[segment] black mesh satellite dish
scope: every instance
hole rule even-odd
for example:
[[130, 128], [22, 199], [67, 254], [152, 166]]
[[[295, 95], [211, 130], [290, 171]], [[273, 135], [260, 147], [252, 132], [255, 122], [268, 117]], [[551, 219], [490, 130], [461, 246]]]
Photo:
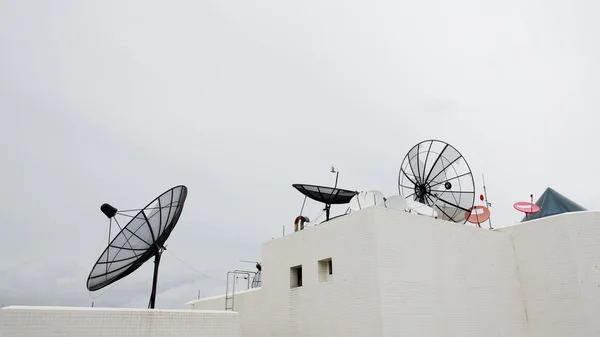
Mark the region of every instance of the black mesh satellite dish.
[[[110, 223], [109, 227], [109, 244], [101, 255], [92, 269], [87, 280], [87, 290], [94, 291], [101, 289], [123, 278], [132, 273], [153, 256], [155, 260], [153, 281], [149, 307], [154, 309], [159, 264], [161, 255], [165, 248], [164, 245], [180, 217], [187, 195], [187, 187], [180, 185], [168, 190], [159, 196], [142, 209], [120, 211], [108, 204], [103, 204], [100, 209], [112, 222], [113, 218], [121, 230], [110, 242]], [[131, 220], [122, 229], [115, 217], [117, 213], [125, 216], [124, 212], [137, 212], [136, 216], [130, 216]]]
[[466, 222], [465, 214], [475, 203], [475, 188], [472, 174], [469, 165], [460, 153], [452, 146], [442, 141], [436, 140], [428, 140], [417, 144], [406, 155], [401, 165], [398, 181], [399, 193], [403, 196], [433, 208], [438, 212], [438, 218], [455, 222]]
[[333, 187], [329, 187], [304, 184], [293, 184], [292, 186], [307, 197], [319, 202], [324, 203], [326, 206], [324, 210], [326, 211], [326, 221], [329, 221], [330, 208], [331, 204], [345, 204], [350, 202], [350, 200], [358, 193], [355, 191], [346, 190]]

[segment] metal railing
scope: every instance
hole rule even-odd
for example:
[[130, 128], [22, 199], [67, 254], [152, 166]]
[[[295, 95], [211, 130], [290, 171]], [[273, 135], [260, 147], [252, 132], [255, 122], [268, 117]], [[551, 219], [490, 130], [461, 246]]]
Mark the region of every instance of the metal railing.
[[[234, 306], [236, 285], [241, 277], [245, 281], [246, 285], [246, 290], [257, 287], [254, 285], [261, 283], [260, 278], [260, 272], [256, 272], [243, 270], [235, 270], [227, 273], [227, 279], [225, 299], [225, 310], [234, 310]], [[231, 295], [229, 291], [231, 287]], [[258, 281], [257, 278], [257, 273], [258, 275]]]

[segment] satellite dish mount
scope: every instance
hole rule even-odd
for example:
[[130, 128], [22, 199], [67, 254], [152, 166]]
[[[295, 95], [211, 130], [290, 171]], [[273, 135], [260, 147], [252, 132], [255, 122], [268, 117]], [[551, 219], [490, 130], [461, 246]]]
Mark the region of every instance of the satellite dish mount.
[[151, 294], [149, 302], [149, 308], [154, 308], [155, 306], [156, 293], [157, 287], [158, 273], [162, 252], [167, 249], [163, 246], [157, 246], [156, 252], [154, 255], [154, 269], [152, 287]]

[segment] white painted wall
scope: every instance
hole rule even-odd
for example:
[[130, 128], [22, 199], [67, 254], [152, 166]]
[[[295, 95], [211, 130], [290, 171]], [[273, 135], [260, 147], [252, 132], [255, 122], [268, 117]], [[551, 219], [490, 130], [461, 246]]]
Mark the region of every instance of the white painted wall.
[[419, 217], [389, 209], [381, 209], [375, 212], [375, 230], [377, 237], [379, 280], [382, 293], [383, 336], [443, 336], [447, 337], [482, 336], [516, 337], [527, 336], [527, 324], [520, 285], [512, 247], [507, 235], [469, 225], [449, 223], [425, 217]]
[[[377, 278], [377, 265], [373, 263], [376, 253], [375, 235], [372, 229], [373, 212], [358, 212], [348, 216], [334, 219], [327, 223], [296, 232], [268, 242], [263, 246], [262, 273], [262, 288], [257, 291], [240, 294], [240, 298], [236, 298], [234, 310], [242, 312], [242, 337], [284, 336], [289, 337], [303, 336], [318, 337], [337, 336], [381, 336], [381, 298]], [[187, 309], [219, 309], [224, 307], [224, 296], [193, 301], [185, 305]], [[320, 282], [318, 275], [318, 260], [333, 258], [333, 267], [334, 273], [327, 282]], [[290, 289], [290, 266], [303, 265], [303, 286]]]
[[158, 310], [136, 309], [82, 308], [58, 307], [5, 307], [0, 310], [0, 337], [53, 337], [57, 336], [66, 337], [104, 337], [109, 336], [132, 337], [185, 337], [189, 336], [200, 337], [240, 337], [240, 318], [239, 313], [190, 310]]
[[[263, 248], [263, 268], [262, 288], [256, 295], [241, 302], [236, 300], [235, 310], [242, 314], [242, 337], [279, 336], [462, 336], [466, 335], [507, 336], [526, 336], [527, 326], [513, 250], [508, 235], [463, 225], [456, 225], [426, 217], [382, 208], [369, 208], [266, 243]], [[328, 282], [319, 282], [318, 261], [331, 257], [333, 261], [333, 274]], [[223, 308], [224, 298], [193, 301], [187, 308], [215, 309]], [[290, 266], [303, 265], [303, 287], [290, 289]], [[249, 328], [246, 324], [245, 315], [251, 316], [251, 322], [264, 321]]]
[[[492, 231], [467, 225], [455, 224], [387, 209], [369, 208], [266, 243], [263, 248], [263, 286], [261, 290], [239, 295], [244, 299], [236, 302], [236, 310], [242, 314], [242, 337], [295, 336], [445, 336], [553, 337], [600, 336], [600, 211], [563, 214]], [[317, 261], [329, 257], [333, 259], [333, 275], [328, 282], [319, 282]], [[303, 265], [304, 287], [290, 289], [290, 266]], [[224, 297], [191, 302], [191, 308], [217, 309], [224, 307]]]
[[501, 230], [510, 236], [515, 248], [520, 279], [524, 287], [524, 301], [532, 337], [595, 336], [600, 336], [600, 212], [578, 212], [539, 219]]
[[[348, 215], [268, 242], [263, 247], [263, 269], [262, 288], [265, 293], [260, 305], [268, 313], [264, 316], [272, 319], [269, 323], [271, 336], [308, 337], [346, 336], [361, 337], [381, 336], [382, 327], [381, 302], [381, 293], [378, 280], [377, 251], [376, 233], [373, 229], [374, 213], [371, 209]], [[329, 282], [320, 282], [318, 274], [318, 260], [333, 258], [333, 274]], [[303, 265], [303, 287], [290, 289], [290, 266]], [[244, 337], [258, 337], [259, 335], [246, 335], [244, 330]]]
[[[245, 335], [254, 336], [269, 336], [268, 327], [269, 318], [263, 315], [269, 312], [263, 309], [262, 288], [254, 288], [234, 293], [234, 305], [236, 312], [242, 312], [240, 324], [244, 327]], [[221, 295], [193, 301], [185, 304], [185, 309], [192, 310], [224, 310], [225, 306], [225, 295]]]

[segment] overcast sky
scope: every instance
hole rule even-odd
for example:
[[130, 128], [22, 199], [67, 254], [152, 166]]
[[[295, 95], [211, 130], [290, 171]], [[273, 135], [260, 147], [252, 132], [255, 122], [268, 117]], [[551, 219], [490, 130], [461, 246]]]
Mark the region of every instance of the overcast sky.
[[[283, 224], [290, 232], [304, 200], [291, 183], [333, 184], [335, 176], [328, 172], [332, 164], [340, 170], [339, 187], [357, 190], [381, 190], [386, 196], [397, 194], [398, 169], [409, 148], [430, 137], [451, 143], [467, 158], [481, 194], [481, 174], [485, 174], [494, 227], [512, 225], [522, 217], [511, 204], [541, 194], [548, 185], [589, 209], [600, 209], [597, 179], [600, 162], [597, 145], [600, 102], [598, 1], [353, 1], [56, 1], [0, 0], [0, 227], [0, 304], [47, 305], [147, 306], [153, 267], [151, 261], [114, 287], [89, 294], [85, 286], [88, 273], [106, 245], [108, 221], [98, 209], [104, 201], [122, 209], [142, 207], [159, 194], [178, 183], [190, 189], [184, 212], [168, 243], [161, 265], [157, 308], [179, 308], [189, 300], [223, 292], [227, 270], [254, 268], [238, 260], [261, 260], [261, 243], [281, 235]], [[322, 205], [308, 201], [304, 213], [315, 219]]]

